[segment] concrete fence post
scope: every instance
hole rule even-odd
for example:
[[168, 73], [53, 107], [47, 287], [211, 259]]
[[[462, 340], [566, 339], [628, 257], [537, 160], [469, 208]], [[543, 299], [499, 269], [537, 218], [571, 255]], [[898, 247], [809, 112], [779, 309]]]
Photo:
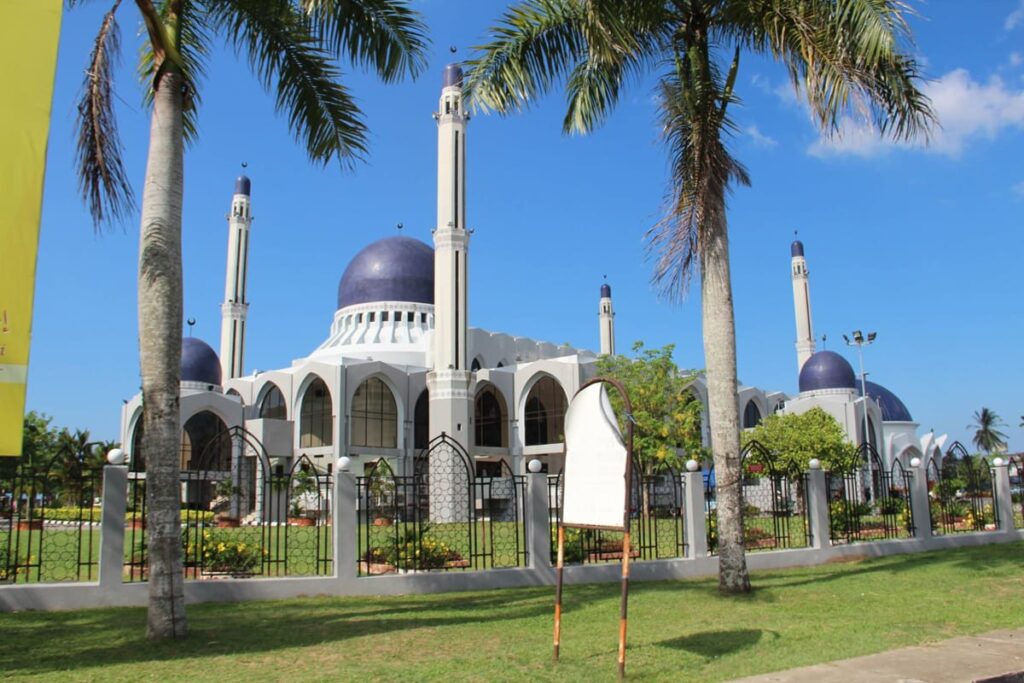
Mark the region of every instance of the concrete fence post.
[[552, 567], [551, 556], [548, 479], [547, 474], [541, 473], [528, 473], [527, 478], [526, 496], [524, 508], [524, 520], [526, 524], [526, 545], [528, 552], [528, 564], [531, 569], [548, 569]]
[[103, 488], [101, 506], [100, 549], [98, 582], [102, 587], [116, 589], [123, 581], [125, 522], [128, 489], [127, 466], [108, 465], [103, 468]]
[[682, 474], [684, 490], [684, 506], [685, 538], [687, 546], [686, 559], [705, 558], [708, 553], [705, 504], [705, 491], [703, 475], [700, 471], [689, 471]]
[[333, 513], [334, 535], [334, 554], [335, 576], [341, 581], [355, 580], [357, 567], [357, 534], [358, 530], [357, 487], [356, 479], [351, 472], [338, 469], [335, 474], [335, 504]]
[[915, 467], [912, 460], [911, 466], [907, 470], [910, 479], [909, 483], [914, 526], [914, 537], [920, 539], [926, 539], [932, 537], [930, 502], [925, 464], [921, 462]]
[[998, 515], [999, 531], [1010, 532], [1015, 530], [1014, 512], [1009, 475], [1008, 463], [1001, 458], [996, 458], [993, 462], [992, 469], [994, 502], [993, 511]]
[[806, 493], [807, 505], [807, 519], [810, 529], [811, 546], [816, 549], [824, 549], [829, 547], [831, 543], [831, 534], [828, 485], [825, 471], [819, 467], [809, 469], [807, 475], [807, 489]]

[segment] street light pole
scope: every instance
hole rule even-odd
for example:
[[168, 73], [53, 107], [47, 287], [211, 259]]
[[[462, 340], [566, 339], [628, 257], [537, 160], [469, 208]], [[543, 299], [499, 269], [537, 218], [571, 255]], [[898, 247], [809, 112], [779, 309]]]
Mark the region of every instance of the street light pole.
[[[852, 341], [846, 334], [842, 335], [845, 342], [848, 346], [855, 346], [857, 350], [862, 388], [863, 426], [862, 437], [868, 459], [868, 471], [870, 472], [871, 467], [870, 459], [871, 455], [867, 446], [872, 444], [869, 437], [869, 422], [867, 401], [868, 397], [866, 386], [866, 374], [864, 370], [863, 355], [863, 347], [872, 344], [877, 336], [877, 332], [870, 332], [865, 336], [861, 330], [853, 330], [852, 335]], [[870, 480], [871, 488], [874, 489], [874, 481]]]

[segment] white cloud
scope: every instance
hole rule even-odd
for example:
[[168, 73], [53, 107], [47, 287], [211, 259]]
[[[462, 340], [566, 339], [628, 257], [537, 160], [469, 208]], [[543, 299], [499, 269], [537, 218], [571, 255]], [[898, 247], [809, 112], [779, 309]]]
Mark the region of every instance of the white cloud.
[[937, 80], [924, 85], [923, 90], [931, 99], [940, 124], [934, 131], [930, 146], [924, 147], [920, 142], [896, 143], [881, 139], [870, 123], [845, 117], [841, 122], [840, 132], [831, 138], [823, 136], [810, 146], [809, 153], [821, 157], [843, 155], [866, 157], [876, 156], [895, 147], [910, 147], [954, 157], [960, 155], [967, 144], [976, 139], [994, 139], [1007, 128], [1024, 128], [1024, 90], [1014, 90], [995, 75], [984, 83], [974, 81], [965, 69], [957, 69]]
[[1024, 54], [1015, 51], [1010, 53], [1009, 58], [1009, 64], [1012, 66], [1019, 66], [1024, 63]]
[[1008, 15], [1004, 24], [1006, 30], [1012, 30], [1018, 26], [1024, 24], [1024, 0], [1020, 0], [1017, 8]]
[[761, 132], [757, 125], [750, 125], [744, 129], [745, 134], [751, 139], [755, 146], [765, 148], [773, 148], [779, 143], [773, 138]]

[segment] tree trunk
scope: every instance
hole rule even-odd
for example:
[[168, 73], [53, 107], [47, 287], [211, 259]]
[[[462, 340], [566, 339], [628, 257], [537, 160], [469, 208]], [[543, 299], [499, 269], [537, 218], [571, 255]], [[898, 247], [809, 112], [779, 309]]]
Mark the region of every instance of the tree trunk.
[[701, 273], [703, 334], [711, 443], [716, 473], [719, 567], [719, 590], [728, 593], [749, 592], [750, 586], [745, 559], [743, 524], [734, 313], [730, 277], [727, 228], [723, 217], [720, 225], [709, 230], [701, 251]]
[[142, 447], [146, 470], [149, 599], [147, 618], [148, 638], [182, 638], [187, 632], [183, 588], [183, 566], [180, 521], [180, 428], [179, 395], [182, 328], [182, 290], [181, 223], [183, 187], [183, 109], [181, 77], [175, 73], [163, 75], [153, 101], [150, 143], [143, 195], [140, 240], [138, 294], [140, 359], [144, 415]]

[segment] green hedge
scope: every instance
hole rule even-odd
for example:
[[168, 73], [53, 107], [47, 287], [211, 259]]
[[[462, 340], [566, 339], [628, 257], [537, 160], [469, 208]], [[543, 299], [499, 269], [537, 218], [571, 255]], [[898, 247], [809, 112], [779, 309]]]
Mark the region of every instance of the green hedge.
[[[61, 521], [83, 521], [101, 522], [102, 510], [98, 506], [90, 509], [69, 508], [65, 507], [37, 510], [36, 514], [46, 520]], [[182, 522], [188, 521], [192, 522], [201, 521], [208, 524], [213, 522], [214, 513], [210, 511], [182, 510], [181, 515]], [[127, 512], [125, 518], [127, 522], [141, 518], [141, 514], [137, 512]]]

